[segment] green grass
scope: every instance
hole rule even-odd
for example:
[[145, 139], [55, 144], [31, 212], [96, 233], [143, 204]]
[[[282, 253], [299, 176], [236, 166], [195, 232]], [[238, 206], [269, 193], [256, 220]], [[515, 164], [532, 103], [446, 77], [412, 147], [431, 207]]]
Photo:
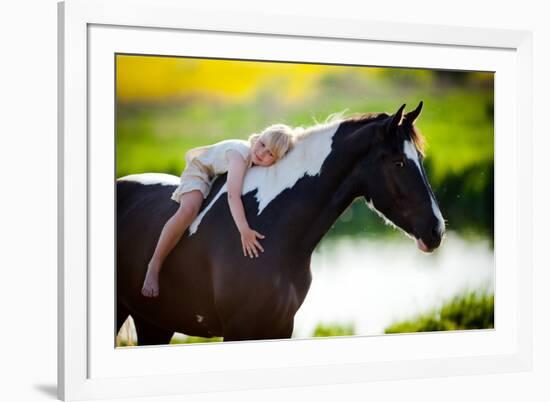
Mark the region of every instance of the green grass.
[[[187, 149], [229, 138], [246, 138], [253, 132], [259, 131], [271, 123], [282, 122], [297, 126], [308, 126], [314, 124], [314, 118], [323, 121], [329, 114], [346, 109], [350, 112], [382, 111], [393, 112], [401, 101], [399, 97], [379, 100], [361, 98], [351, 99], [336, 95], [329, 98], [322, 96], [311, 101], [307, 106], [295, 105], [275, 107], [273, 111], [259, 99], [246, 104], [229, 104], [221, 108], [205, 102], [189, 105], [170, 104], [153, 108], [147, 105], [118, 105], [117, 127], [117, 176], [146, 171], [168, 172], [179, 175], [184, 167], [183, 155]], [[421, 97], [426, 104], [417, 125], [428, 141], [427, 159], [431, 161], [434, 175], [439, 179], [449, 172], [460, 172], [472, 164], [493, 159], [493, 124], [487, 110], [492, 101], [492, 95], [487, 93], [477, 94], [466, 90], [454, 89], [443, 95], [418, 94], [402, 101], [416, 104]]]
[[337, 323], [319, 323], [315, 328], [313, 332], [312, 337], [320, 337], [343, 336], [350, 336], [355, 335], [355, 329], [354, 325], [349, 323], [345, 324]]
[[188, 336], [184, 338], [174, 338], [173, 337], [169, 344], [188, 344], [205, 343], [222, 342], [224, 338], [218, 337], [207, 338], [192, 336]]
[[494, 295], [489, 293], [479, 292], [469, 292], [455, 297], [438, 308], [405, 321], [397, 322], [385, 329], [385, 333], [404, 333], [476, 329], [489, 329], [494, 328]]

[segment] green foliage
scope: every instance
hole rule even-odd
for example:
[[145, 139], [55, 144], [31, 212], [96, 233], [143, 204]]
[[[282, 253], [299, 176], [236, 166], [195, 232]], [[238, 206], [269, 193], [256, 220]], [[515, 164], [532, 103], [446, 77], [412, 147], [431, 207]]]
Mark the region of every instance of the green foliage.
[[319, 323], [315, 328], [312, 337], [320, 337], [343, 336], [350, 336], [355, 335], [355, 329], [353, 324], [347, 324], [333, 323], [327, 324], [323, 323]]
[[177, 338], [173, 337], [169, 344], [188, 344], [203, 343], [222, 342], [224, 338], [218, 337], [207, 338], [192, 336], [188, 336], [184, 338]]
[[[184, 98], [169, 102], [117, 103], [116, 150], [116, 177], [143, 172], [160, 172], [180, 175], [185, 166], [184, 155], [188, 149], [229, 138], [245, 138], [271, 124], [281, 122], [296, 126], [309, 126], [333, 113], [346, 110], [350, 113], [373, 111], [393, 112], [404, 102], [409, 110], [421, 100], [426, 104], [416, 125], [427, 139], [425, 166], [449, 229], [465, 234], [493, 237], [493, 155], [494, 151], [493, 102], [493, 83], [491, 74], [480, 74], [407, 69], [371, 69], [379, 71], [368, 75], [356, 71], [345, 74], [332, 72], [325, 75], [310, 94], [298, 101], [285, 101], [271, 88], [260, 90], [257, 96], [246, 100], [231, 102], [207, 96]], [[357, 200], [335, 225], [329, 236], [397, 235], [366, 207], [363, 200]]]
[[457, 296], [439, 308], [425, 314], [420, 315], [410, 320], [394, 323], [385, 329], [385, 333], [403, 333], [475, 329], [487, 329], [494, 328], [494, 294], [478, 292], [469, 292], [462, 295]]
[[447, 228], [460, 232], [463, 236], [472, 235], [483, 235], [492, 241], [494, 229], [494, 167], [493, 160], [473, 164], [460, 173], [450, 172], [442, 179], [436, 183], [435, 192], [443, 214], [447, 221]]

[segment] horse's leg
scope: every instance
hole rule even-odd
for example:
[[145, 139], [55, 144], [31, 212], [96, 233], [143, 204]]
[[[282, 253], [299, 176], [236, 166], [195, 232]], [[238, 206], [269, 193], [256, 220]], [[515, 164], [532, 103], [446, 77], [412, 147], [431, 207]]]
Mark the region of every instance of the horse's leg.
[[282, 324], [276, 328], [273, 328], [264, 334], [264, 339], [286, 339], [291, 338], [293, 330], [294, 320], [292, 319]]
[[138, 340], [138, 345], [152, 345], [169, 344], [170, 341], [173, 335], [173, 331], [171, 331], [160, 328], [153, 324], [137, 316], [133, 316], [135, 326]]
[[271, 339], [286, 339], [291, 338], [293, 332], [294, 320], [295, 319], [291, 319], [286, 325], [281, 327], [278, 332], [274, 334], [275, 337]]

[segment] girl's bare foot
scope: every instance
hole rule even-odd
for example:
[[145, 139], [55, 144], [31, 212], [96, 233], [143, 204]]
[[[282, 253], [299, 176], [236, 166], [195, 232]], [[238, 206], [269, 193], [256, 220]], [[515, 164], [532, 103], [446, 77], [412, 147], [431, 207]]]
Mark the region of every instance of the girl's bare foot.
[[160, 269], [153, 265], [149, 265], [141, 292], [143, 296], [148, 297], [157, 297], [159, 294], [159, 284], [158, 280], [159, 274]]

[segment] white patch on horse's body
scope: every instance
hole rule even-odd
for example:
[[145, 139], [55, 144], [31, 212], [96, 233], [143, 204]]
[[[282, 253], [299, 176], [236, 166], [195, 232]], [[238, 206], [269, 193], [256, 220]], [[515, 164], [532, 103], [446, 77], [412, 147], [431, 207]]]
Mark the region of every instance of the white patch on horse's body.
[[205, 317], [197, 314], [195, 316], [198, 323], [199, 323], [203, 322], [204, 318]]
[[[256, 190], [256, 199], [258, 203], [258, 215], [281, 193], [286, 189], [293, 187], [299, 179], [307, 175], [312, 176], [318, 175], [325, 160], [331, 152], [332, 146], [332, 140], [340, 124], [340, 120], [324, 124], [319, 124], [305, 130], [299, 134], [293, 149], [279, 161], [269, 167], [254, 166], [247, 171], [244, 178], [242, 191], [243, 195]], [[227, 187], [225, 183], [209, 204], [197, 217], [189, 227], [189, 236], [193, 235], [197, 230], [202, 220], [221, 195], [227, 191]]]
[[[424, 179], [427, 183], [427, 180], [424, 176], [421, 167], [416, 148], [412, 142], [405, 139], [403, 148], [404, 152], [408, 159], [412, 160], [418, 168], [420, 174]], [[439, 235], [443, 233], [445, 225], [443, 217], [437, 204], [432, 196], [430, 196], [432, 209], [434, 214], [438, 221], [438, 227]]]
[[116, 180], [119, 181], [130, 181], [139, 183], [143, 185], [153, 185], [157, 184], [169, 186], [170, 185], [178, 185], [180, 181], [179, 177], [172, 175], [161, 173], [143, 173], [141, 174], [134, 174], [125, 176]]

